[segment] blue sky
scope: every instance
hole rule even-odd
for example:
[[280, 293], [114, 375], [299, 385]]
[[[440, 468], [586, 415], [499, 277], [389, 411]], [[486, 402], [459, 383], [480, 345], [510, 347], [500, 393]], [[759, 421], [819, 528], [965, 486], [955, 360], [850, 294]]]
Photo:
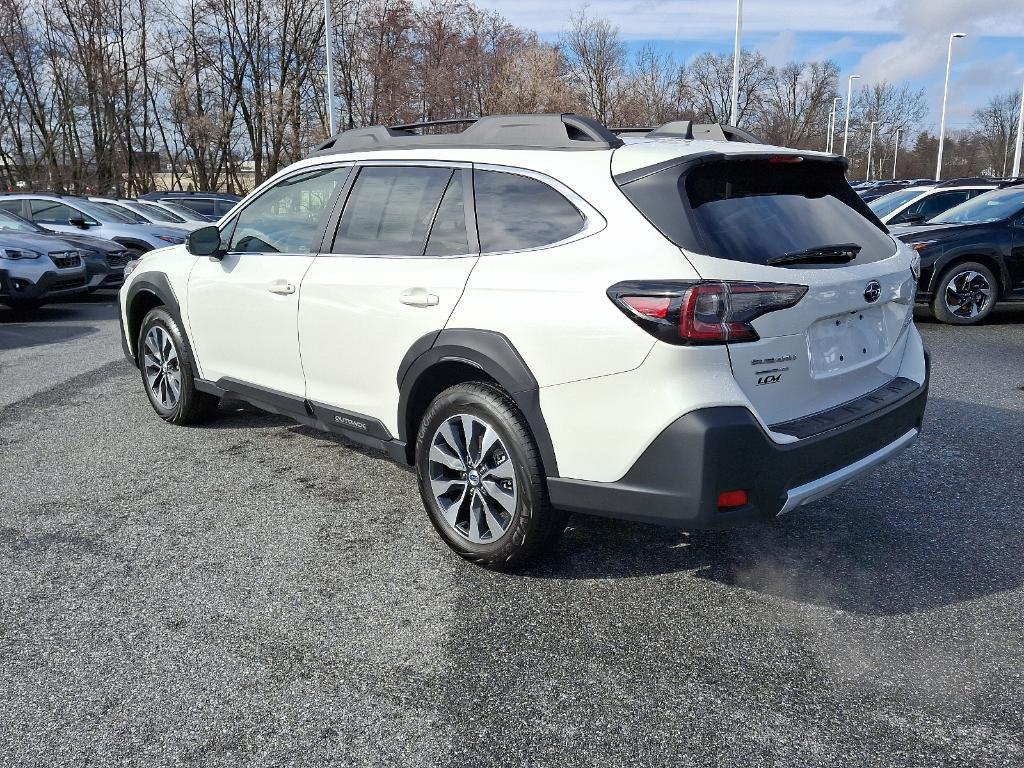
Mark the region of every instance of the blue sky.
[[[925, 123], [935, 130], [939, 120], [948, 36], [953, 31], [969, 33], [967, 38], [955, 41], [947, 125], [953, 129], [969, 126], [971, 113], [994, 94], [1021, 89], [1024, 79], [1024, 0], [744, 0], [744, 47], [758, 49], [776, 64], [795, 59], [833, 58], [842, 67], [842, 83], [849, 74], [862, 74], [862, 84], [886, 79], [925, 88], [930, 111]], [[611, 19], [632, 49], [649, 42], [683, 62], [704, 51], [732, 51], [736, 0], [592, 0], [588, 3], [544, 0], [478, 0], [478, 4], [498, 11], [515, 24], [536, 30], [546, 39], [555, 39], [573, 11], [586, 5], [590, 14]]]

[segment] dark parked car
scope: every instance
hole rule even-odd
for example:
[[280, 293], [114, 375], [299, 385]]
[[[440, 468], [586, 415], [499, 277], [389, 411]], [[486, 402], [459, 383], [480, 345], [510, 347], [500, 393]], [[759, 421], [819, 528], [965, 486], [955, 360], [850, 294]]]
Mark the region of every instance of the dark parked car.
[[218, 220], [235, 206], [234, 205], [242, 199], [237, 195], [228, 193], [195, 191], [197, 192], [154, 192], [141, 195], [136, 199], [172, 202], [190, 209], [212, 221]]
[[988, 192], [948, 210], [921, 227], [892, 227], [893, 234], [909, 244], [921, 255], [921, 270], [917, 300], [928, 303], [939, 321], [966, 326], [979, 322], [987, 316], [997, 302], [1024, 301], [1024, 187], [1016, 186]]

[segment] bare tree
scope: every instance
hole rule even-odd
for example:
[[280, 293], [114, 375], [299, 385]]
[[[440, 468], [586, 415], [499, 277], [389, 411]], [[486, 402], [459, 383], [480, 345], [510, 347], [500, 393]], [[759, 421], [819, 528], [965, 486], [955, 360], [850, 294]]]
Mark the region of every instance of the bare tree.
[[823, 145], [839, 71], [838, 65], [831, 61], [817, 62], [791, 62], [777, 70], [775, 77], [771, 79], [765, 95], [762, 99], [762, 114], [758, 128], [763, 139], [777, 145], [801, 148], [819, 148]]
[[619, 30], [606, 19], [589, 18], [585, 9], [571, 15], [569, 29], [559, 39], [567, 58], [569, 79], [572, 87], [581, 93], [588, 112], [602, 122], [611, 122], [616, 86], [624, 74], [626, 59], [626, 47], [619, 36]]
[[[705, 53], [696, 57], [685, 73], [685, 85], [693, 104], [693, 108], [699, 118], [712, 123], [729, 123], [731, 108], [731, 92], [733, 65], [733, 55]], [[761, 122], [765, 93], [776, 74], [763, 55], [758, 52], [743, 51], [740, 60], [740, 71], [737, 122], [740, 127], [754, 128]]]
[[1007, 93], [991, 97], [985, 106], [975, 111], [973, 115], [973, 129], [979, 140], [987, 170], [1000, 176], [1007, 176], [1008, 164], [1012, 159], [1013, 149], [1021, 106], [1021, 93], [1017, 89]]

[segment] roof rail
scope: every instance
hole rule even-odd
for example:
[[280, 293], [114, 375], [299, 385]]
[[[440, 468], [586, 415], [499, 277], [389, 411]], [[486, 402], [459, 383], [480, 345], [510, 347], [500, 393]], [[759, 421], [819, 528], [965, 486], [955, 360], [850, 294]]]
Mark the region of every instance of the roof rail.
[[696, 123], [686, 120], [677, 120], [668, 122], [656, 127], [618, 127], [610, 129], [613, 134], [641, 134], [646, 137], [655, 138], [675, 138], [743, 142], [760, 144], [765, 143], [747, 131], [731, 125], [712, 123]]
[[998, 185], [1000, 189], [1013, 186], [1024, 185], [1024, 177], [1010, 177], [999, 180]]
[[[434, 147], [576, 150], [607, 150], [621, 146], [623, 142], [603, 125], [588, 117], [572, 114], [546, 113], [542, 114], [497, 115], [472, 118], [430, 121], [388, 127], [379, 125], [348, 130], [333, 137], [315, 150], [312, 155], [327, 155], [341, 152]], [[414, 133], [424, 128], [469, 123], [465, 130], [455, 133]]]

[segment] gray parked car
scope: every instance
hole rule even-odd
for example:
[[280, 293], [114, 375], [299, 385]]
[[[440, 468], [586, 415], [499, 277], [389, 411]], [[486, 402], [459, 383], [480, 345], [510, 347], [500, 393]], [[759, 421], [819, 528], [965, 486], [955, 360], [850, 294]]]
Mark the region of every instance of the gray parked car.
[[82, 234], [57, 234], [0, 208], [0, 235], [12, 234], [44, 237], [63, 243], [69, 243], [79, 251], [85, 263], [87, 278], [87, 287], [91, 291], [101, 288], [117, 288], [124, 282], [124, 267], [133, 257], [126, 247], [113, 241]]
[[125, 246], [134, 258], [150, 250], [184, 243], [187, 233], [175, 228], [133, 222], [126, 216], [112, 210], [105, 209], [81, 197], [44, 193], [7, 193], [0, 195], [0, 208], [25, 218], [47, 229], [66, 234], [87, 234], [111, 240]]
[[48, 235], [24, 234], [2, 229], [0, 233], [0, 269], [3, 273], [0, 283], [0, 303], [16, 308], [33, 308], [45, 303], [51, 299], [85, 292], [87, 288], [87, 273], [81, 254], [73, 244]]

